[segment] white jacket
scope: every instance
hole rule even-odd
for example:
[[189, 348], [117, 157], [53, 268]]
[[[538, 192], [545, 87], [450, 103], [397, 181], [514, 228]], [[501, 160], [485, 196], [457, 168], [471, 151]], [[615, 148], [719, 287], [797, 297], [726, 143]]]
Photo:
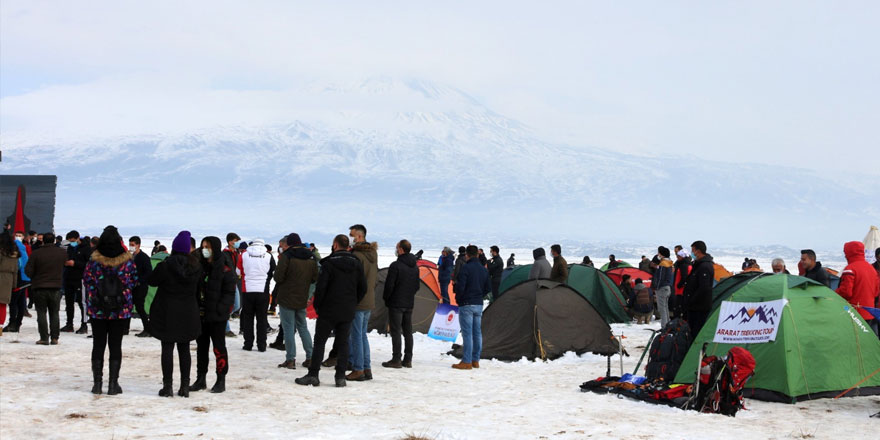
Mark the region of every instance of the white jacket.
[[271, 255], [267, 253], [264, 243], [260, 240], [254, 240], [245, 253], [242, 254], [242, 265], [244, 272], [244, 277], [242, 283], [244, 292], [265, 292], [266, 288], [266, 284], [271, 266]]

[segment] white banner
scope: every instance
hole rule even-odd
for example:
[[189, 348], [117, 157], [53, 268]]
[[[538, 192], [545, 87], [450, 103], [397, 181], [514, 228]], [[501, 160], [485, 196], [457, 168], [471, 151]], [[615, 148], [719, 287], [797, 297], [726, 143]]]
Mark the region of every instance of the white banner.
[[455, 342], [460, 331], [460, 326], [458, 316], [458, 307], [447, 304], [439, 303], [436, 309], [434, 317], [427, 336], [436, 339], [451, 342]]
[[782, 299], [774, 301], [754, 303], [733, 302], [723, 301], [720, 308], [717, 325], [713, 342], [729, 344], [747, 344], [764, 343], [775, 341], [784, 306], [788, 300]]

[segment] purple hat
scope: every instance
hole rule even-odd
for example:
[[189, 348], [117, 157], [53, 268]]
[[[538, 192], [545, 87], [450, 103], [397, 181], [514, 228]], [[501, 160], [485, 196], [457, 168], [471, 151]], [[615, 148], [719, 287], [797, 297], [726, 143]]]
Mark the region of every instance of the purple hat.
[[181, 231], [175, 238], [172, 243], [172, 252], [190, 253], [191, 248], [191, 235], [189, 231]]
[[300, 237], [297, 233], [290, 233], [287, 237], [286, 242], [288, 246], [299, 246], [303, 244]]

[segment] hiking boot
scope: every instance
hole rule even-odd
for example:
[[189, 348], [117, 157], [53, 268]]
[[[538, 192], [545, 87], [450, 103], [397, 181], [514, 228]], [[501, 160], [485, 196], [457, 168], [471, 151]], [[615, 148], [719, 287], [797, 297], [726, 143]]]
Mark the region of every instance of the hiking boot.
[[337, 359], [334, 357], [332, 358], [327, 358], [321, 365], [324, 367], [329, 367], [327, 368], [335, 367], [337, 363]]
[[480, 367], [478, 360], [477, 362], [472, 362], [472, 368], [477, 369], [481, 368]]
[[227, 331], [226, 333], [225, 331], [225, 336], [228, 337], [237, 337], [237, 334], [231, 331]]
[[385, 362], [384, 361], [381, 365], [386, 368], [391, 368], [398, 369], [403, 368], [403, 364], [400, 361], [391, 359], [393, 360]]
[[84, 322], [76, 332], [76, 334], [88, 334], [88, 329], [86, 324]]
[[58, 331], [63, 332], [73, 332], [74, 330], [73, 324], [69, 323], [67, 324]]
[[59, 341], [58, 338], [54, 338], [50, 340], [50, 345], [58, 345]]
[[364, 372], [364, 381], [368, 381], [373, 379], [371, 369], [365, 369]]
[[43, 340], [38, 340], [36, 343], [36, 345], [49, 345], [49, 341]]
[[291, 361], [287, 360], [277, 366], [278, 368], [295, 369], [296, 369], [296, 361], [294, 360]]
[[266, 347], [264, 346], [260, 347], [258, 347], [258, 352], [266, 352]]
[[121, 367], [121, 360], [117, 360], [115, 361], [110, 361], [109, 366], [109, 372], [108, 395], [115, 395], [120, 394], [123, 392], [121, 388], [118, 383], [119, 372]]
[[279, 343], [274, 342], [269, 344], [269, 347], [274, 349], [282, 351], [286, 350], [286, 348], [283, 342]]
[[192, 383], [189, 387], [189, 392], [195, 392], [207, 389], [206, 380], [206, 374], [198, 374], [196, 381]]
[[335, 385], [337, 388], [346, 387], [346, 378], [344, 377], [338, 377], [336, 378], [335, 379]]
[[471, 363], [468, 363], [460, 362], [451, 366], [453, 369], [464, 370], [470, 370], [473, 368]]
[[299, 385], [308, 386], [319, 386], [320, 382], [317, 376], [313, 376], [309, 374], [305, 375], [305, 376], [295, 379], [295, 383]]
[[10, 324], [3, 328], [3, 331], [9, 333], [18, 333], [19, 331], [16, 327]]
[[163, 387], [159, 390], [158, 395], [161, 397], [173, 397], [172, 381], [164, 381], [163, 379]]
[[365, 381], [365, 375], [363, 371], [352, 371], [351, 373], [345, 376], [345, 379], [351, 381], [357, 381], [355, 382]]
[[243, 346], [242, 349], [246, 351], [251, 351], [253, 350], [252, 346]]
[[135, 336], [140, 338], [151, 337], [151, 335], [147, 330], [143, 330], [142, 332], [136, 334]]
[[219, 374], [215, 383], [212, 387], [210, 391], [212, 393], [223, 393], [225, 390], [225, 374]]
[[98, 395], [102, 394], [102, 383], [103, 363], [103, 359], [99, 360], [92, 360], [93, 384], [91, 391], [94, 394]]
[[402, 364], [404, 368], [412, 368], [412, 362], [410, 361], [404, 361]]
[[301, 365], [306, 368], [310, 368], [311, 363], [311, 359], [306, 359]]
[[187, 377], [181, 377], [181, 383], [177, 395], [181, 397], [188, 398], [189, 396], [189, 378]]

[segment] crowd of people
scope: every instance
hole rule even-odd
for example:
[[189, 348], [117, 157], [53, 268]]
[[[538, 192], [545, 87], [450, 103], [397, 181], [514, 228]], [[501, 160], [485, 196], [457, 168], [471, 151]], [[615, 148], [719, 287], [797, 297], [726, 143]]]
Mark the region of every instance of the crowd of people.
[[[236, 337], [228, 322], [238, 316], [244, 350], [264, 352], [270, 347], [286, 351], [280, 369], [307, 368], [307, 374], [295, 380], [296, 384], [318, 386], [320, 367], [335, 368], [335, 386], [344, 387], [347, 381], [370, 381], [373, 377], [367, 326], [376, 301], [383, 301], [388, 311], [388, 328], [391, 336], [392, 358], [380, 365], [386, 368], [413, 368], [412, 312], [420, 281], [418, 258], [406, 238], [395, 245], [396, 260], [389, 267], [382, 292], [375, 292], [378, 275], [378, 243], [366, 241], [367, 229], [358, 223], [333, 239], [330, 255], [322, 258], [314, 244], [304, 243], [296, 232], [280, 238], [276, 250], [259, 238], [246, 243], [235, 233], [226, 234], [225, 246], [219, 237], [209, 235], [197, 242], [188, 231], [181, 231], [172, 241], [170, 251], [157, 240], [149, 255], [141, 249], [141, 238], [133, 235], [126, 243], [114, 226], [107, 226], [98, 237], [84, 237], [72, 230], [63, 239], [50, 233], [3, 232], [0, 237], [0, 325], [5, 323], [8, 304], [9, 322], [2, 331], [19, 332], [31, 300], [37, 311], [38, 345], [58, 345], [61, 332], [87, 333], [91, 325], [93, 393], [102, 394], [105, 352], [109, 350], [107, 395], [123, 393], [119, 383], [123, 339], [135, 314], [142, 322], [144, 330], [136, 335], [160, 340], [162, 381], [159, 396], [173, 397], [175, 351], [180, 372], [177, 396], [188, 397], [190, 392], [206, 390], [211, 351], [214, 355], [215, 382], [209, 391], [222, 394], [230, 366], [226, 339]], [[619, 287], [628, 300], [627, 310], [637, 322], [648, 322], [656, 314], [664, 327], [671, 318], [684, 318], [697, 335], [711, 313], [715, 266], [704, 241], [694, 241], [688, 253], [682, 246], [659, 247], [653, 259], [643, 257], [638, 267], [652, 275], [651, 283], [625, 275]], [[505, 266], [497, 246], [492, 246], [488, 258], [478, 246], [467, 245], [457, 251], [445, 246], [437, 263], [442, 303], [457, 303], [463, 350], [462, 360], [451, 367], [458, 370], [478, 369], [482, 346], [481, 320], [486, 297], [497, 299]], [[864, 245], [852, 241], [843, 248], [849, 264], [841, 274], [838, 293], [857, 308], [876, 333], [878, 322], [864, 307], [876, 307], [880, 290], [880, 261], [872, 266], [864, 259]], [[552, 266], [543, 248], [534, 249], [529, 279], [546, 279], [565, 284], [570, 269], [559, 244], [551, 245]], [[829, 285], [828, 275], [812, 250], [802, 250], [798, 272], [819, 283]], [[275, 342], [267, 342], [272, 330], [266, 317], [277, 312], [281, 323]], [[196, 377], [191, 381], [190, 342], [196, 341]], [[306, 323], [310, 301], [317, 315], [313, 336]], [[774, 273], [788, 273], [783, 260], [775, 259], [771, 264]], [[59, 315], [62, 297], [66, 308], [66, 324], [61, 327]], [[297, 333], [305, 360], [297, 364]], [[622, 265], [613, 254], [609, 256], [609, 269]], [[330, 336], [335, 340], [326, 360], [322, 361]], [[753, 270], [758, 264], [746, 259], [743, 270]], [[73, 319], [78, 308], [81, 318], [78, 327]], [[581, 264], [593, 266], [592, 260], [585, 256]], [[515, 265], [512, 253], [506, 267]]]

